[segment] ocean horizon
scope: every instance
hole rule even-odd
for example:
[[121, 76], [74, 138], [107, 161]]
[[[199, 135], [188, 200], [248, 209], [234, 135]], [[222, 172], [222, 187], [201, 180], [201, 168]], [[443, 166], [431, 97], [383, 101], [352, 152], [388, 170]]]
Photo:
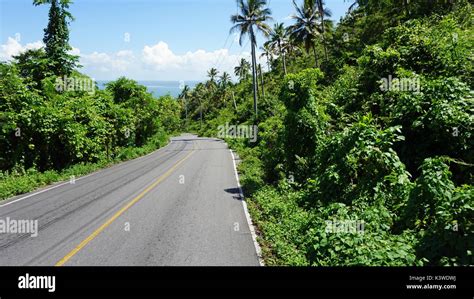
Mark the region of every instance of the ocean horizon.
[[[143, 85], [147, 88], [148, 92], [152, 93], [155, 97], [159, 97], [164, 96], [169, 94], [174, 97], [178, 97], [181, 92], [181, 81], [163, 81], [155, 80], [157, 81], [150, 80], [146, 81], [136, 81], [140, 84]], [[96, 82], [99, 89], [105, 89], [105, 85], [110, 82], [115, 80], [97, 80]], [[185, 81], [184, 83], [190, 87], [190, 88], [194, 88], [200, 81]]]

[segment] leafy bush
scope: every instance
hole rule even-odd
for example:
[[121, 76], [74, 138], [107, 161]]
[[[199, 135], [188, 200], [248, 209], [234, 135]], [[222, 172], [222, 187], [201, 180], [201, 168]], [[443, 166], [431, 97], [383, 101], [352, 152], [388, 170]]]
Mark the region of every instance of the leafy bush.
[[[392, 190], [386, 190], [390, 186], [389, 177], [396, 177], [397, 181], [406, 182], [409, 176], [392, 147], [394, 143], [404, 139], [400, 134], [400, 127], [391, 127], [381, 131], [374, 123], [374, 121], [370, 116], [366, 116], [357, 123], [353, 124], [341, 132], [332, 136], [322, 147], [317, 158], [317, 165], [313, 174], [312, 186], [314, 199], [319, 202], [325, 203], [338, 202], [349, 204], [353, 204], [358, 201], [373, 202], [377, 191], [382, 190], [380, 184], [385, 184], [385, 193], [390, 194]], [[389, 201], [390, 206], [397, 206], [401, 203]], [[397, 200], [402, 201], [403, 197]]]
[[293, 173], [297, 181], [303, 181], [308, 177], [309, 171], [312, 167], [313, 163], [312, 158], [316, 153], [316, 149], [321, 143], [325, 134], [328, 118], [323, 104], [318, 92], [317, 82], [323, 78], [322, 72], [318, 69], [308, 69], [296, 74], [291, 74], [286, 76], [280, 94], [280, 98], [286, 107], [287, 113], [284, 121], [285, 127], [283, 138], [283, 144], [285, 152], [285, 161], [288, 173]]
[[165, 145], [168, 139], [166, 134], [161, 132], [154, 136], [142, 147], [128, 147], [120, 150], [116, 157], [113, 161], [105, 159], [100, 160], [94, 163], [79, 163], [59, 171], [51, 170], [40, 172], [33, 167], [25, 171], [23, 168], [19, 170], [0, 172], [0, 200], [6, 199], [10, 197], [32, 191], [40, 187], [45, 186], [58, 181], [69, 180], [71, 176], [82, 176], [98, 170], [111, 164], [136, 158], [149, 153]]
[[[251, 213], [260, 230], [265, 259], [268, 264], [303, 265], [368, 265], [381, 266], [424, 265], [474, 265], [472, 253], [474, 247], [472, 169], [473, 144], [472, 133], [473, 112], [472, 99], [472, 62], [468, 54], [472, 52], [472, 26], [462, 18], [451, 14], [444, 17], [434, 16], [407, 22], [390, 29], [374, 44], [366, 47], [359, 59], [357, 66], [344, 66], [337, 79], [327, 87], [319, 86], [322, 75], [316, 70], [307, 70], [287, 76], [281, 85], [279, 96], [286, 109], [284, 118], [273, 117], [262, 123], [259, 158], [252, 156], [252, 166], [262, 163], [265, 174], [258, 174], [268, 182], [281, 180], [278, 186], [252, 187], [250, 201]], [[328, 221], [346, 221], [363, 221], [365, 227], [364, 234], [329, 233], [325, 230]], [[381, 79], [390, 77], [408, 79], [420, 84], [416, 90], [381, 90]], [[298, 183], [288, 183], [287, 177], [290, 172], [296, 172]]]
[[403, 218], [407, 228], [418, 231], [420, 240], [417, 250], [417, 255], [428, 260], [428, 264], [459, 265], [468, 265], [474, 263], [474, 259], [472, 255], [472, 250], [474, 243], [474, 225], [472, 219], [474, 219], [474, 191], [472, 186], [467, 186], [456, 188], [450, 178], [451, 174], [448, 166], [443, 158], [428, 158], [423, 162], [421, 176], [416, 180], [416, 184], [411, 193]]

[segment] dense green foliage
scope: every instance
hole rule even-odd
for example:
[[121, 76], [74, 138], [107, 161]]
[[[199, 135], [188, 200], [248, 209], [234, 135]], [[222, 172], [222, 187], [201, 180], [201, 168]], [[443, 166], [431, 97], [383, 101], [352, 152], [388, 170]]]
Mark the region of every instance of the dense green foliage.
[[69, 44], [69, 20], [73, 19], [72, 14], [68, 11], [71, 0], [35, 0], [32, 2], [36, 5], [47, 4], [45, 3], [51, 4], [49, 12], [49, 19], [48, 26], [44, 30], [45, 35], [43, 41], [45, 45], [45, 49], [48, 59], [48, 66], [50, 71], [54, 74], [59, 76], [68, 75], [72, 72], [77, 65], [78, 57], [68, 53], [72, 48]]
[[[248, 35], [252, 44], [252, 61], [241, 60], [234, 70], [239, 79], [237, 83], [231, 82], [229, 75], [213, 68], [208, 73], [209, 79], [191, 90], [186, 86], [178, 101], [170, 97], [155, 98], [133, 80], [122, 78], [108, 84], [104, 91], [94, 86], [87, 88], [57, 88], [65, 74], [74, 82], [90, 82], [90, 78], [77, 71], [74, 58], [69, 55], [67, 22], [72, 19], [67, 9], [69, 1], [34, 1], [34, 4], [51, 3], [50, 22], [45, 32], [46, 49], [25, 51], [10, 62], [0, 62], [0, 198], [5, 198], [74, 175], [80, 175], [119, 161], [136, 157], [164, 145], [169, 134], [184, 129], [206, 136], [218, 136], [219, 127], [229, 125], [258, 126], [258, 139], [226, 137], [229, 145], [238, 151], [243, 161], [239, 168], [253, 220], [256, 224], [266, 263], [272, 265], [356, 265], [387, 266], [416, 265], [474, 265], [472, 250], [474, 246], [473, 128], [474, 114], [473, 83], [474, 73], [472, 56], [474, 44], [473, 7], [467, 0], [369, 0], [357, 1], [336, 27], [328, 19], [323, 0], [295, 1], [295, 23], [288, 27], [278, 24], [272, 28], [267, 24], [271, 12], [264, 0], [238, 0], [240, 12], [232, 18], [234, 28], [242, 35]], [[265, 73], [256, 61], [257, 29], [271, 38], [262, 47], [270, 69]], [[334, 230], [334, 223], [356, 223], [359, 230]]]
[[66, 11], [69, 1], [35, 1], [35, 4], [51, 3], [50, 19], [45, 32], [46, 49], [30, 50], [20, 54], [12, 62], [0, 62], [0, 199], [31, 190], [39, 186], [67, 178], [70, 175], [81, 175], [117, 161], [134, 158], [163, 146], [167, 141], [168, 135], [180, 131], [182, 105], [170, 96], [155, 98], [144, 87], [129, 79], [121, 78], [108, 84], [105, 90], [99, 90], [93, 80], [74, 69], [74, 58], [69, 57], [68, 32], [66, 19], [72, 16]]
[[[0, 110], [3, 116], [2, 124], [0, 169], [7, 170], [19, 167], [25, 169], [33, 167], [39, 170], [60, 169], [82, 162], [96, 162], [102, 159], [114, 158], [124, 147], [144, 145], [148, 139], [155, 135], [163, 135], [167, 132], [175, 132], [179, 127], [180, 104], [170, 97], [156, 99], [146, 92], [145, 87], [139, 86], [136, 82], [122, 78], [109, 84], [106, 91], [102, 91], [93, 86], [93, 92], [75, 91], [57, 92], [54, 85], [55, 77], [48, 77], [42, 80], [40, 90], [28, 88], [15, 63], [8, 64], [2, 63], [0, 67]], [[89, 79], [77, 73], [74, 78]]]
[[[324, 32], [314, 1], [304, 1], [298, 14], [305, 16], [320, 34], [293, 39], [290, 34], [305, 20], [298, 19], [295, 26], [287, 28], [290, 37], [275, 37], [285, 33], [278, 27], [263, 50], [273, 52], [269, 59], [271, 71], [262, 74], [258, 119], [252, 113], [252, 83], [242, 71], [243, 61], [236, 70], [240, 81], [226, 89], [225, 95], [233, 94], [233, 101], [208, 83], [199, 85], [187, 96], [191, 128], [203, 135], [216, 135], [218, 127], [225, 124], [250, 125], [258, 121], [258, 139], [255, 144], [247, 138], [227, 138], [228, 144], [238, 151], [243, 160], [239, 168], [253, 219], [257, 225], [266, 264], [305, 265], [473, 265], [474, 232], [473, 137], [474, 104], [473, 99], [473, 6], [466, 1], [424, 1], [367, 0], [358, 2], [336, 28], [328, 24]], [[354, 221], [365, 224], [363, 231], [335, 233], [327, 229], [328, 223]], [[314, 65], [315, 57], [320, 68], [307, 68]], [[275, 45], [284, 41], [284, 47], [268, 46]]]

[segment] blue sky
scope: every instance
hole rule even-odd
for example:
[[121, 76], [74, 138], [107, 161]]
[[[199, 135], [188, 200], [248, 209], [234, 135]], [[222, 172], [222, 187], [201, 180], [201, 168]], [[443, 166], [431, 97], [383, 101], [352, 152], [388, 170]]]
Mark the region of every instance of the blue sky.
[[[240, 57], [247, 57], [250, 50], [249, 46], [240, 47], [235, 36], [229, 35], [230, 24], [230, 15], [237, 13], [236, 1], [232, 0], [76, 0], [69, 9], [76, 19], [71, 23], [70, 43], [74, 48], [73, 53], [81, 55], [81, 62], [84, 66], [81, 71], [99, 80], [108, 80], [123, 75], [139, 80], [200, 80], [204, 78], [206, 70], [211, 66], [230, 72]], [[0, 59], [4, 60], [13, 54], [28, 48], [40, 47], [43, 35], [43, 30], [47, 25], [49, 5], [34, 7], [31, 0], [0, 0]], [[275, 22], [291, 23], [289, 16], [294, 13], [292, 2], [288, 0], [270, 0], [269, 4]], [[326, 5], [333, 13], [332, 19], [337, 21], [344, 14], [351, 3], [347, 0], [327, 0]]]

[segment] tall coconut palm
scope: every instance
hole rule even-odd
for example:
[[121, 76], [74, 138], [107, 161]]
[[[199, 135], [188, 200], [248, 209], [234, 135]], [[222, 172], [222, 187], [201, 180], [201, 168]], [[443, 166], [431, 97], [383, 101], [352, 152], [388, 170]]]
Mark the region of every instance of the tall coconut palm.
[[[290, 35], [288, 39], [288, 41], [285, 46], [285, 54], [286, 52], [287, 59], [292, 57], [292, 55], [301, 55], [302, 51], [301, 47], [298, 46], [299, 42], [297, 41]], [[289, 34], [290, 32], [290, 28], [288, 28]]]
[[215, 83], [215, 78], [217, 77], [218, 73], [217, 69], [215, 68], [211, 68], [207, 73], [207, 75], [209, 78], [211, 82]]
[[219, 89], [221, 95], [224, 100], [224, 102], [225, 104], [227, 99], [228, 93], [228, 88], [231, 84], [231, 77], [227, 72], [223, 72], [221, 76], [219, 76]]
[[187, 124], [188, 113], [187, 104], [187, 100], [189, 97], [190, 89], [188, 85], [185, 85], [182, 90], [178, 98], [183, 100], [185, 107], [185, 114], [186, 126]]
[[180, 99], [184, 99], [189, 95], [190, 91], [190, 87], [188, 85], [184, 85], [184, 86], [181, 92], [178, 97]]
[[234, 68], [234, 74], [239, 77], [240, 80], [245, 80], [247, 77], [251, 67], [250, 63], [243, 58], [242, 58], [239, 63], [239, 65]]
[[326, 42], [325, 37], [326, 28], [325, 21], [324, 17], [327, 16], [327, 17], [331, 17], [331, 12], [328, 10], [324, 8], [324, 4], [325, 4], [323, 0], [315, 0], [318, 11], [320, 18], [321, 30], [323, 42], [323, 49], [324, 47], [326, 62], [328, 59], [328, 54]]
[[218, 76], [218, 72], [216, 68], [212, 68], [207, 72], [207, 76], [209, 79], [210, 80], [206, 82], [206, 87], [211, 90], [213, 90], [215, 89], [217, 84], [216, 81], [216, 77]]
[[285, 50], [284, 48], [287, 43], [288, 35], [287, 30], [282, 23], [276, 23], [273, 29], [270, 34], [270, 46], [278, 49], [278, 55], [282, 58], [284, 74], [287, 75], [286, 58]]
[[293, 4], [296, 10], [296, 14], [291, 17], [296, 21], [294, 25], [290, 26], [289, 30], [293, 39], [304, 44], [305, 49], [308, 53], [312, 48], [315, 59], [315, 64], [317, 68], [319, 64], [316, 51], [315, 43], [315, 39], [320, 35], [318, 22], [319, 16], [319, 12], [314, 4], [314, 0], [305, 0], [301, 7], [296, 4], [295, 0], [293, 0]]
[[203, 98], [206, 98], [207, 93], [208, 95], [207, 89], [203, 83], [198, 83], [195, 87], [193, 91], [193, 97], [191, 97], [195, 100], [197, 99], [199, 105], [198, 110], [199, 108], [200, 127], [202, 130], [203, 122]]
[[254, 97], [254, 112], [256, 119], [258, 115], [257, 102], [257, 72], [256, 49], [257, 44], [256, 35], [257, 32], [261, 32], [266, 36], [268, 36], [271, 30], [266, 22], [272, 19], [270, 16], [272, 11], [266, 7], [268, 1], [264, 0], [236, 0], [240, 10], [240, 13], [231, 16], [231, 21], [234, 25], [231, 29], [231, 33], [238, 32], [240, 33], [239, 44], [242, 45], [243, 37], [248, 34], [251, 42], [252, 64], [252, 73]]
[[271, 63], [273, 56], [272, 50], [270, 46], [269, 41], [266, 41], [262, 47], [260, 47], [262, 53], [260, 56], [261, 58], [264, 57], [266, 58], [268, 70], [269, 72], [271, 69]]
[[231, 77], [230, 76], [227, 72], [223, 72], [223, 73], [219, 78], [219, 83], [220, 87], [224, 89], [228, 87], [231, 81]]

